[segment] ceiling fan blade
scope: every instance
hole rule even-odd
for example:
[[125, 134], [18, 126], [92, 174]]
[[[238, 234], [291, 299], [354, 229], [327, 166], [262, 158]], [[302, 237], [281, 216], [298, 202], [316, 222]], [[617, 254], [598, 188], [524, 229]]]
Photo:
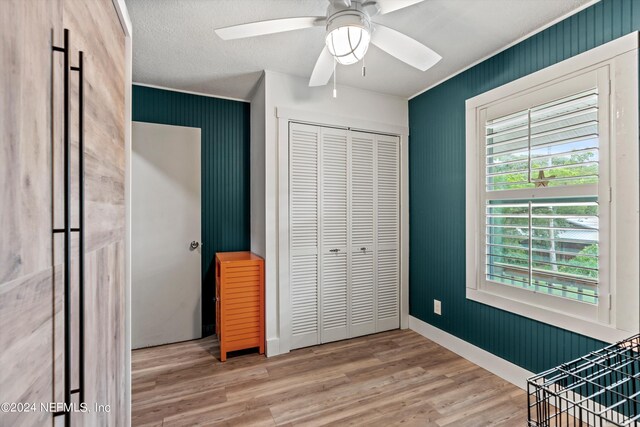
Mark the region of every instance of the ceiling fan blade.
[[377, 4], [380, 10], [378, 14], [384, 14], [392, 12], [424, 1], [425, 0], [377, 0]]
[[325, 21], [325, 16], [311, 16], [309, 17], [297, 17], [260, 21], [221, 28], [215, 30], [216, 34], [224, 40], [228, 40], [244, 38], [289, 31], [324, 25]]
[[309, 82], [309, 87], [319, 86], [323, 86], [327, 84], [333, 73], [334, 69], [334, 59], [326, 46], [325, 46], [322, 51], [316, 63]]
[[431, 49], [414, 39], [391, 28], [378, 24], [376, 24], [371, 40], [372, 43], [381, 49], [400, 60], [422, 71], [424, 71], [430, 68], [443, 58]]

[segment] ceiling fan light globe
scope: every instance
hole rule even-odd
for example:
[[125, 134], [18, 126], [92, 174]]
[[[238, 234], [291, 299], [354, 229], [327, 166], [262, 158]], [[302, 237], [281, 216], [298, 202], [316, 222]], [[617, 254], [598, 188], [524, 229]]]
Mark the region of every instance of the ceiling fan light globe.
[[347, 25], [332, 29], [326, 36], [326, 44], [329, 51], [340, 65], [350, 65], [359, 62], [365, 55], [368, 49], [370, 41], [370, 33], [367, 28], [351, 25]]

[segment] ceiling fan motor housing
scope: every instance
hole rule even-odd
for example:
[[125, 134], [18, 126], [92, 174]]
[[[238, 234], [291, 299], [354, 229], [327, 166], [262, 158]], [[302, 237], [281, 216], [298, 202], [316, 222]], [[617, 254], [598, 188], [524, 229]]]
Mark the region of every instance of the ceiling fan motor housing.
[[352, 1], [350, 8], [338, 8], [332, 4], [329, 8], [326, 29], [326, 44], [330, 52], [335, 58], [338, 63], [345, 65], [349, 65], [360, 61], [366, 53], [370, 40], [372, 27], [369, 15], [364, 11], [360, 2]]

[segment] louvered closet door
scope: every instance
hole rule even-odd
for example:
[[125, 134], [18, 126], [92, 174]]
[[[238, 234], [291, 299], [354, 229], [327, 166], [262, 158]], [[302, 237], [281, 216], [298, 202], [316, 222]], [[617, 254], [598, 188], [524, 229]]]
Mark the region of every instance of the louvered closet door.
[[290, 150], [289, 188], [290, 194], [290, 286], [291, 308], [291, 348], [299, 348], [320, 343], [318, 251], [319, 240], [318, 201], [318, 156], [320, 127], [291, 123], [289, 136]]
[[347, 131], [339, 129], [321, 128], [320, 151], [321, 160], [320, 165], [321, 172], [320, 199], [320, 232], [321, 236], [320, 253], [320, 296], [321, 342], [328, 342], [348, 338], [348, 332], [347, 253], [347, 229], [348, 225], [347, 198], [348, 189], [347, 182]]
[[350, 336], [354, 337], [376, 332], [375, 304], [374, 235], [375, 220], [374, 215], [374, 153], [375, 135], [361, 132], [350, 132], [350, 156], [351, 161], [350, 174], [350, 251], [349, 256], [350, 274], [349, 278]]
[[377, 194], [376, 202], [377, 208], [377, 243], [376, 266], [377, 282], [376, 299], [377, 331], [399, 328], [399, 274], [400, 270], [399, 247], [399, 237], [400, 233], [399, 218], [399, 137], [377, 135], [377, 162], [376, 160]]

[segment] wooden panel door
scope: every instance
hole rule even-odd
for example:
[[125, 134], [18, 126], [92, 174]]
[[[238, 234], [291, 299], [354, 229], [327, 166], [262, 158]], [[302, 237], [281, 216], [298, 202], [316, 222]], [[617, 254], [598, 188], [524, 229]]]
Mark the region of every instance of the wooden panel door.
[[[74, 424], [90, 426], [109, 425], [125, 425], [125, 323], [124, 262], [125, 199], [124, 195], [125, 161], [124, 139], [125, 125], [124, 109], [125, 79], [125, 35], [112, 0], [63, 0], [63, 27], [69, 29], [71, 45], [70, 64], [77, 65], [78, 51], [84, 51], [84, 133], [85, 253], [85, 400], [90, 407], [95, 404], [110, 405], [110, 412], [93, 412], [73, 415]], [[77, 151], [78, 131], [78, 79], [74, 74], [71, 79], [71, 123], [72, 151]], [[78, 188], [76, 162], [72, 162], [72, 206], [77, 206]], [[73, 340], [72, 387], [78, 383], [77, 340]], [[56, 341], [63, 335], [56, 330]], [[77, 215], [72, 215], [72, 224], [77, 220]]]
[[39, 409], [39, 404], [53, 401], [53, 354], [54, 282], [62, 276], [52, 266], [52, 140], [55, 135], [53, 104], [51, 98], [55, 88], [60, 93], [60, 86], [54, 87], [52, 70], [60, 70], [59, 58], [52, 54], [52, 44], [62, 33], [62, 2], [57, 0], [42, 1], [2, 0], [0, 7], [0, 90], [1, 104], [0, 133], [0, 264], [0, 402], [32, 402], [38, 405], [37, 412], [0, 412], [0, 426], [36, 426], [51, 425], [52, 415]]
[[348, 229], [348, 200], [347, 167], [348, 163], [347, 148], [347, 130], [341, 129], [321, 128], [320, 135], [320, 207], [319, 211], [321, 240], [320, 245], [320, 298], [321, 342], [328, 342], [348, 338], [348, 313], [349, 305], [347, 269]]
[[375, 134], [351, 131], [349, 140], [350, 146], [350, 247], [349, 274], [350, 316], [349, 320], [350, 332], [350, 337], [354, 337], [374, 333], [376, 328], [375, 313], [375, 277], [374, 260], [375, 248], [374, 244], [375, 212], [374, 194], [375, 196], [374, 156]]
[[290, 146], [290, 175], [289, 179], [290, 203], [289, 215], [290, 221], [290, 285], [291, 317], [291, 348], [298, 348], [320, 343], [319, 325], [318, 252], [319, 237], [318, 200], [318, 156], [320, 127], [291, 123], [289, 136]]
[[[72, 387], [78, 387], [78, 239], [71, 241], [72, 262], [70, 271], [64, 273], [62, 266], [64, 248], [59, 234], [52, 238], [53, 228], [63, 228], [62, 197], [63, 62], [61, 54], [52, 52], [52, 45], [63, 45], [63, 28], [69, 28], [71, 37], [71, 66], [77, 66], [77, 50], [85, 50], [85, 181], [86, 257], [85, 261], [86, 353], [86, 401], [110, 405], [110, 412], [73, 415], [74, 425], [125, 425], [124, 270], [124, 34], [112, 1], [49, 0], [44, 1], [4, 0], [0, 17], [0, 34], [2, 45], [0, 68], [2, 103], [0, 166], [0, 225], [3, 231], [0, 247], [0, 365], [11, 368], [0, 370], [0, 402], [64, 402], [64, 353], [63, 278], [65, 273], [74, 278], [71, 282]], [[78, 74], [70, 73], [71, 127], [72, 227], [78, 227]], [[0, 414], [0, 425], [42, 426], [53, 424], [52, 413], [39, 411]]]

